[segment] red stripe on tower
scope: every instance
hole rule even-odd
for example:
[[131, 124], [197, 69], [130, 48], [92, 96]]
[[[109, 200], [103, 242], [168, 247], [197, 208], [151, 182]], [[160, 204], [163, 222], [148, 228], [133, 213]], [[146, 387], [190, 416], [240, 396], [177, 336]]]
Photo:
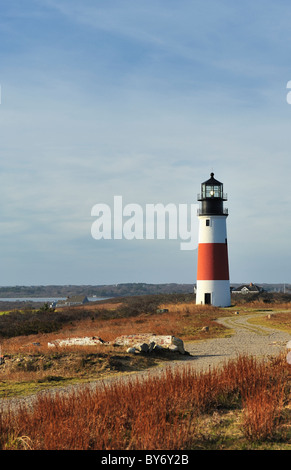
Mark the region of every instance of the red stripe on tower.
[[198, 259], [197, 280], [229, 280], [228, 254], [227, 245], [225, 242], [224, 244], [218, 243], [200, 243], [198, 246]]

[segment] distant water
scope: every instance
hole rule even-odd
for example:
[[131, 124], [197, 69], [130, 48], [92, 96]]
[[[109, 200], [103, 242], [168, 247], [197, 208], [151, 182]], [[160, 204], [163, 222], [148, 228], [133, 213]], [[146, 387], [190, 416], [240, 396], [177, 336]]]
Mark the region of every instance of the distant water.
[[[42, 297], [27, 297], [7, 298], [1, 298], [0, 296], [0, 301], [7, 302], [11, 301], [12, 302], [20, 302], [24, 301], [33, 302], [41, 302], [45, 303], [48, 302], [52, 302], [62, 300], [66, 300], [67, 297], [48, 297], [50, 298]], [[88, 297], [89, 302], [90, 301], [106, 300], [109, 298], [93, 297]]]

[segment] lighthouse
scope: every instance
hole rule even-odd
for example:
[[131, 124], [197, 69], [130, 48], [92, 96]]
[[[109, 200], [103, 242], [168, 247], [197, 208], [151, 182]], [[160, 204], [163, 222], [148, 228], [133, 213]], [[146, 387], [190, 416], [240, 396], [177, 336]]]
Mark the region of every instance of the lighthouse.
[[214, 173], [211, 173], [210, 179], [201, 184], [201, 192], [197, 198], [201, 203], [198, 210], [199, 226], [198, 251], [197, 279], [196, 292], [196, 304], [208, 304], [216, 306], [225, 307], [231, 305], [227, 239], [226, 221], [228, 214], [228, 210], [223, 207], [223, 202], [227, 200], [227, 196], [223, 191], [223, 184], [214, 178]]

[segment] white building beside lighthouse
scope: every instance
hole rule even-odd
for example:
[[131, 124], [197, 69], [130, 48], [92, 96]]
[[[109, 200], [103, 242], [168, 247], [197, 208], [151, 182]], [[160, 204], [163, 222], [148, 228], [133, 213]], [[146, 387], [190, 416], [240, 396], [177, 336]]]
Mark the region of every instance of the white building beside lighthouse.
[[228, 254], [227, 242], [226, 219], [228, 215], [228, 210], [223, 207], [223, 202], [227, 200], [227, 196], [223, 192], [223, 184], [214, 178], [214, 173], [211, 173], [210, 179], [201, 184], [201, 192], [198, 196], [201, 205], [198, 211], [199, 223], [198, 254], [196, 296], [196, 304], [210, 304], [216, 306], [226, 307], [231, 305]]

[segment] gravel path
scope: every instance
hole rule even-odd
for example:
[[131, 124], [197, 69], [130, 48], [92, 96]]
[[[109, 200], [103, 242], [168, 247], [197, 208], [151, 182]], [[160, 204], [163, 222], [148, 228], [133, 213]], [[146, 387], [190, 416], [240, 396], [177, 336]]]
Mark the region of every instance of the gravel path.
[[[40, 394], [49, 393], [52, 395], [55, 393], [67, 393], [77, 387], [94, 387], [112, 383], [117, 380], [121, 381], [138, 378], [145, 378], [149, 376], [159, 376], [166, 368], [173, 367], [177, 367], [181, 369], [184, 365], [192, 367], [199, 371], [207, 370], [211, 367], [219, 366], [230, 359], [234, 359], [240, 355], [244, 354], [251, 355], [260, 359], [274, 356], [285, 350], [287, 342], [291, 340], [291, 335], [285, 332], [255, 325], [248, 323], [248, 319], [255, 315], [237, 315], [232, 317], [222, 318], [216, 320], [227, 327], [232, 329], [232, 333], [230, 337], [188, 342], [184, 344], [185, 349], [191, 355], [185, 355], [182, 360], [168, 362], [161, 366], [150, 370], [118, 375], [99, 380], [86, 385], [75, 385], [53, 389], [54, 390], [38, 392]], [[24, 405], [33, 406], [33, 402], [38, 395], [33, 395], [28, 397], [22, 398], [0, 399], [0, 408], [5, 410], [9, 404], [14, 410], [17, 406]], [[265, 312], [262, 316], [266, 316]]]
[[[239, 355], [244, 354], [251, 355], [260, 358], [266, 358], [269, 356], [274, 356], [286, 349], [286, 344], [291, 339], [291, 335], [285, 332], [252, 324], [247, 321], [255, 315], [245, 315], [241, 316], [237, 315], [236, 316], [218, 319], [217, 321], [223, 325], [234, 330], [233, 334], [230, 337], [224, 338], [211, 339], [207, 341], [202, 341], [190, 343], [186, 343], [185, 348], [192, 356], [196, 367], [201, 370], [212, 366], [216, 366], [230, 359], [235, 358]], [[265, 312], [262, 316], [266, 316]]]

